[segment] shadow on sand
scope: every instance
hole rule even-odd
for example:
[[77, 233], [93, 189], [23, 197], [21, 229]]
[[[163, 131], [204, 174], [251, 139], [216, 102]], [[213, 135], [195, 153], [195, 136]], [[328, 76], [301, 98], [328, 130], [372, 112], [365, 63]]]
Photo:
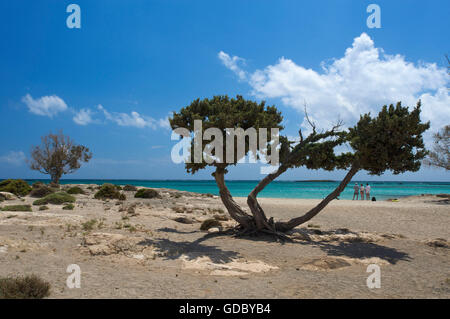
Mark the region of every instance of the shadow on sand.
[[183, 241], [179, 242], [161, 238], [162, 239], [148, 239], [138, 243], [138, 245], [149, 246], [156, 246], [164, 258], [173, 260], [185, 256], [186, 259], [191, 260], [201, 257], [207, 256], [215, 263], [228, 263], [239, 257], [239, 252], [223, 250], [215, 246], [205, 245], [201, 243], [212, 236], [208, 234], [192, 242]]
[[186, 232], [182, 231], [172, 228], [166, 227], [162, 227], [164, 228], [160, 228], [156, 230], [158, 231], [170, 233], [185, 234], [192, 234], [200, 232], [196, 230], [192, 231], [188, 231]]
[[408, 254], [393, 248], [374, 243], [356, 242], [341, 242], [337, 243], [319, 242], [307, 242], [301, 244], [315, 246], [326, 252], [328, 256], [345, 257], [362, 259], [376, 257], [385, 260], [391, 264], [395, 264], [399, 261], [412, 261]]
[[[315, 229], [296, 229], [289, 234], [303, 234], [303, 240], [280, 244], [313, 246], [318, 248], [325, 252], [328, 256], [355, 258], [362, 259], [376, 257], [385, 260], [391, 264], [395, 264], [399, 261], [411, 261], [410, 256], [406, 253], [393, 248], [378, 244], [372, 241], [365, 241], [360, 238], [348, 241], [324, 240], [314, 240], [310, 235], [352, 234], [357, 235], [359, 234], [346, 229], [341, 229], [326, 231], [322, 231]], [[210, 258], [213, 263], [227, 263], [241, 256], [237, 251], [223, 250], [216, 246], [202, 244], [204, 241], [218, 237], [231, 237], [231, 231], [225, 231], [216, 233], [206, 234], [193, 242], [185, 241], [178, 242], [167, 239], [150, 239], [140, 242], [139, 245], [152, 246], [157, 247], [164, 257], [168, 259], [178, 259], [183, 255], [189, 260], [206, 256]], [[270, 235], [260, 235], [258, 236], [248, 236], [238, 237], [242, 240], [257, 242], [276, 243], [275, 237]], [[183, 232], [170, 228], [162, 228], [161, 231], [170, 232], [181, 234], [189, 234], [197, 232]]]

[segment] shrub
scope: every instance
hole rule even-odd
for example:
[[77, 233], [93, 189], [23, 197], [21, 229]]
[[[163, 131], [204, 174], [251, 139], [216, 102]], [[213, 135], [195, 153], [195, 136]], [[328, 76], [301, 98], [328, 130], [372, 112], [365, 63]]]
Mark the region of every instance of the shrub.
[[53, 193], [33, 202], [33, 205], [42, 205], [51, 204], [60, 205], [66, 203], [71, 203], [75, 202], [76, 198], [64, 192], [56, 192], [58, 193]]
[[141, 189], [137, 191], [134, 197], [137, 198], [159, 198], [160, 196], [158, 192], [156, 190], [152, 189]]
[[43, 182], [39, 181], [38, 181], [32, 184], [32, 186], [33, 190], [35, 188], [39, 188], [43, 186], [45, 186], [45, 184]]
[[137, 190], [136, 186], [132, 185], [125, 185], [123, 188], [124, 191], [137, 191]]
[[14, 211], [27, 212], [31, 212], [32, 210], [31, 205], [8, 205], [10, 206], [5, 206], [1, 208], [1, 211]]
[[40, 211], [48, 210], [50, 208], [47, 206], [40, 206], [39, 208], [39, 212]]
[[113, 185], [117, 188], [116, 189], [120, 191], [121, 189], [122, 191], [122, 187], [119, 185]]
[[107, 183], [106, 183], [101, 186], [99, 190], [94, 196], [97, 199], [115, 199], [124, 200], [126, 199], [125, 195], [120, 193], [117, 189], [115, 185]]
[[66, 205], [61, 209], [66, 210], [72, 210], [76, 207], [71, 203]]
[[204, 221], [203, 221], [200, 227], [200, 230], [205, 231], [206, 231], [211, 228], [216, 227], [221, 227], [221, 223], [218, 220], [214, 219], [208, 219]]
[[76, 186], [69, 188], [67, 191], [68, 194], [85, 194], [84, 190], [80, 187], [79, 186]]
[[35, 275], [28, 275], [24, 277], [10, 278], [0, 278], [0, 299], [41, 299], [50, 295], [50, 284], [42, 279]]
[[94, 227], [97, 223], [97, 220], [93, 219], [92, 219], [88, 221], [87, 221], [84, 223], [82, 223], [82, 229], [86, 231], [90, 231], [94, 229]]
[[43, 185], [39, 187], [34, 187], [30, 193], [30, 195], [31, 197], [40, 198], [44, 197], [55, 192], [54, 190], [49, 187], [45, 185]]
[[28, 194], [32, 189], [30, 185], [26, 182], [24, 181], [19, 179], [19, 180], [8, 179], [0, 182], [0, 192], [9, 192], [14, 194], [17, 196], [24, 196]]
[[49, 187], [57, 189], [60, 189], [60, 185], [58, 183], [52, 182], [49, 184]]

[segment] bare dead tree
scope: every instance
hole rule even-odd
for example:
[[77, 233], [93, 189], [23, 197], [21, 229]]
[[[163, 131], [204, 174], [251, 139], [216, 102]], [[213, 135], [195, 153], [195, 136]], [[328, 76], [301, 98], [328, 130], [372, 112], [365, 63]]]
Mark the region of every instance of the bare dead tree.
[[433, 150], [429, 153], [428, 157], [424, 161], [427, 165], [439, 168], [443, 168], [450, 171], [450, 125], [446, 125], [441, 131], [434, 134], [434, 143]]
[[59, 184], [59, 181], [63, 174], [68, 174], [72, 173], [81, 167], [82, 162], [87, 162], [92, 158], [92, 154], [87, 147], [81, 145], [77, 145], [69, 136], [65, 136], [61, 130], [58, 134], [51, 134], [41, 137], [41, 145], [32, 147], [31, 152], [31, 159], [29, 163], [31, 169], [36, 170], [44, 174], [49, 174], [53, 183]]

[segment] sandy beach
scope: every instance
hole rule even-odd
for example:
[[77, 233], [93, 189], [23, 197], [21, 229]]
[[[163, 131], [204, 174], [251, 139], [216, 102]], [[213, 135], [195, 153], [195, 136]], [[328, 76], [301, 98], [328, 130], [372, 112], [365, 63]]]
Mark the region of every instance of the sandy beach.
[[[279, 243], [269, 236], [236, 238], [211, 230], [202, 232], [199, 227], [204, 220], [212, 218], [220, 220], [223, 231], [234, 226], [218, 197], [158, 188], [161, 197], [150, 199], [134, 198], [134, 192], [125, 192], [127, 199], [123, 201], [94, 199], [95, 185], [79, 185], [87, 194], [77, 195], [74, 210], [63, 210], [61, 205], [47, 205], [49, 210], [39, 211], [39, 206], [32, 206], [33, 212], [14, 212], [0, 211], [0, 276], [36, 274], [52, 284], [50, 298], [450, 298], [450, 292], [450, 212], [448, 199], [431, 195], [402, 198], [395, 202], [335, 200], [316, 217], [289, 234], [293, 242]], [[278, 219], [287, 219], [302, 214], [320, 201], [309, 199], [273, 199], [263, 198], [259, 200], [268, 215]], [[369, 289], [366, 284], [368, 264], [378, 264], [381, 270], [381, 288]], [[67, 266], [77, 264], [81, 269], [81, 288], [70, 289], [66, 286]], [[0, 206], [23, 204], [32, 204], [35, 198], [28, 197], [3, 201]], [[235, 200], [246, 208], [244, 197]]]

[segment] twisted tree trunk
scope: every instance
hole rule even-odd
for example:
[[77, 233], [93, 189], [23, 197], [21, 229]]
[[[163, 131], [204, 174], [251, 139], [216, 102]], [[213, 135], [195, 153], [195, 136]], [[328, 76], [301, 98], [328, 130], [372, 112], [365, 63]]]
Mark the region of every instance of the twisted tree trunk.
[[276, 172], [269, 174], [258, 183], [258, 184], [248, 196], [247, 199], [247, 203], [254, 217], [257, 230], [268, 229], [274, 229], [273, 224], [269, 222], [263, 210], [259, 204], [257, 200], [257, 195], [269, 184], [275, 179], [286, 171], [288, 167], [281, 165]]
[[310, 220], [326, 207], [331, 201], [338, 197], [348, 184], [359, 169], [359, 164], [354, 164], [340, 183], [333, 192], [332, 192], [317, 205], [301, 217], [294, 218], [287, 222], [280, 222], [274, 223], [272, 217], [268, 220], [263, 210], [257, 200], [257, 195], [269, 184], [275, 179], [287, 170], [288, 167], [282, 165], [276, 172], [268, 175], [257, 185], [249, 195], [247, 199], [247, 203], [252, 213], [255, 220], [255, 224], [258, 231], [273, 231], [274, 233], [281, 232], [285, 232], [294, 228]]
[[337, 198], [351, 180], [354, 175], [358, 172], [359, 168], [359, 164], [354, 164], [341, 182], [332, 193], [331, 193], [312, 209], [302, 216], [294, 218], [287, 222], [277, 222], [275, 227], [278, 231], [282, 231], [284, 232], [292, 229], [308, 221], [318, 214], [322, 210], [333, 200]]
[[255, 227], [254, 221], [252, 217], [242, 210], [240, 206], [235, 202], [230, 193], [225, 183], [224, 174], [225, 176], [225, 169], [221, 168], [217, 168], [213, 175], [216, 181], [217, 186], [219, 187], [220, 196], [223, 203], [232, 218], [236, 221], [243, 227], [246, 229], [251, 229]]
[[213, 175], [219, 188], [221, 198], [231, 217], [241, 225], [247, 234], [252, 233], [270, 233], [283, 240], [289, 240], [289, 238], [281, 233], [290, 230], [310, 220], [326, 207], [330, 202], [339, 196], [354, 176], [359, 170], [359, 165], [354, 163], [340, 184], [325, 198], [317, 205], [305, 214], [299, 217], [290, 220], [286, 222], [278, 222], [274, 223], [273, 218], [267, 219], [264, 211], [257, 201], [257, 195], [269, 184], [288, 169], [288, 166], [281, 165], [276, 172], [269, 174], [263, 179], [258, 184], [247, 197], [247, 203], [251, 211], [253, 216], [248, 215], [242, 209], [233, 199], [225, 183], [224, 177], [225, 173], [225, 169], [218, 167]]

